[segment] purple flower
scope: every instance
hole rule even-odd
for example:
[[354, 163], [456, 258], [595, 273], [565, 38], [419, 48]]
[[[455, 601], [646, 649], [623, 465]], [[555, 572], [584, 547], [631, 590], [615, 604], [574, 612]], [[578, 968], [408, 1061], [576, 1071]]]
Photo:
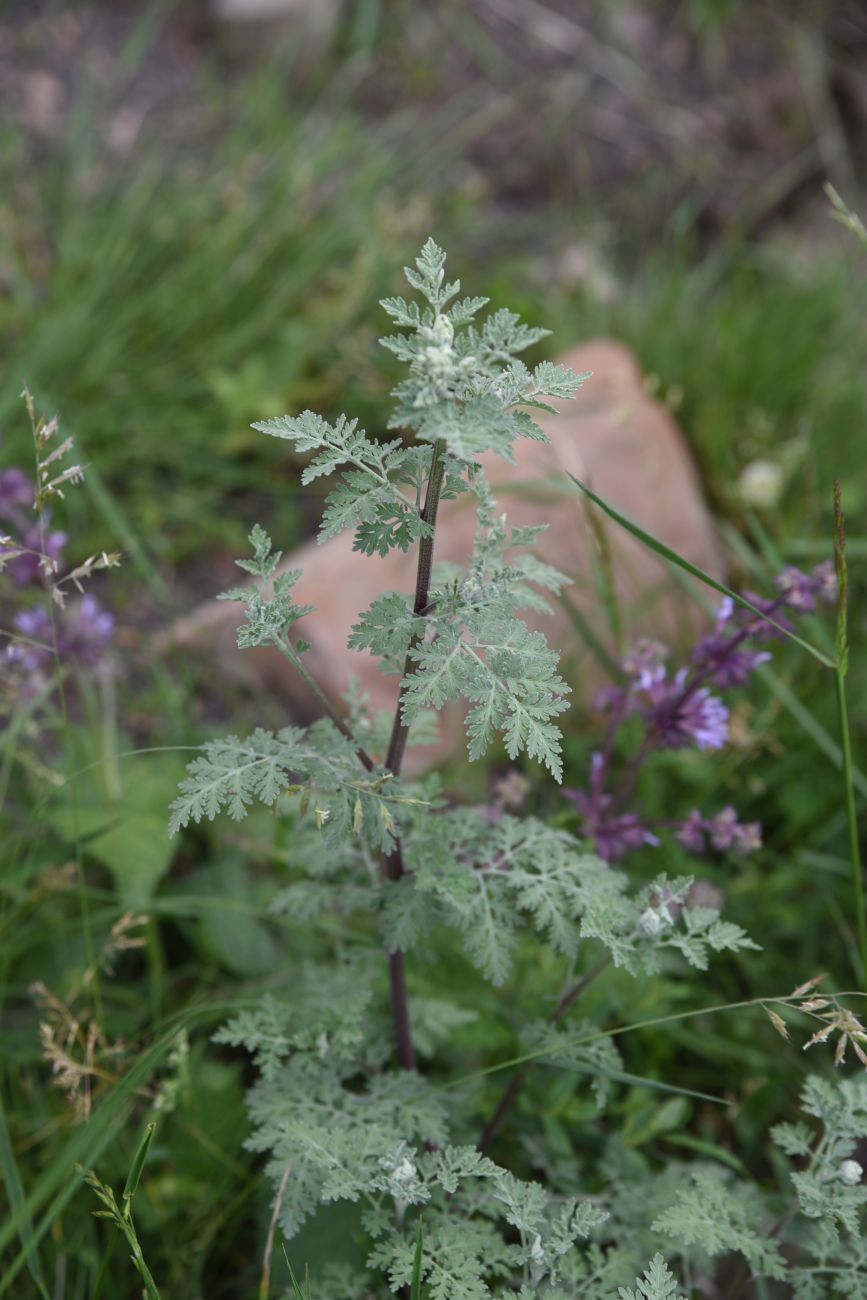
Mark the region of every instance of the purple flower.
[[706, 688], [690, 689], [686, 681], [686, 669], [680, 669], [672, 680], [660, 680], [647, 691], [648, 703], [641, 711], [648, 724], [654, 730], [659, 747], [677, 749], [693, 744], [700, 750], [723, 747], [728, 737], [728, 708]]
[[19, 611], [14, 617], [13, 626], [22, 639], [9, 645], [7, 649], [7, 659], [29, 672], [34, 672], [48, 663], [53, 653], [53, 639], [51, 621], [47, 610], [42, 605], [30, 609]]
[[660, 643], [649, 639], [640, 639], [623, 659], [622, 667], [637, 689], [647, 691], [665, 679], [666, 673], [664, 662], [668, 654], [667, 648]]
[[675, 832], [675, 837], [688, 852], [697, 855], [703, 854], [706, 850], [705, 821], [697, 810], [693, 810]]
[[787, 566], [776, 579], [776, 584], [781, 593], [782, 602], [797, 613], [811, 613], [815, 611], [817, 598], [826, 603], [834, 604], [837, 598], [837, 580], [833, 560], [828, 560], [816, 565], [807, 575], [793, 566]]
[[628, 693], [624, 688], [612, 685], [599, 688], [592, 697], [591, 706], [597, 713], [606, 713], [618, 711], [625, 705]]
[[605, 763], [602, 753], [595, 752], [591, 760], [590, 792], [574, 789], [565, 789], [562, 793], [573, 805], [583, 819], [587, 833], [592, 838], [596, 851], [602, 859], [609, 863], [619, 861], [629, 850], [639, 848], [646, 844], [656, 845], [660, 841], [634, 813], [610, 814], [613, 797], [603, 791], [605, 775]]
[[707, 823], [707, 829], [709, 833], [712, 847], [719, 852], [723, 852], [731, 848], [735, 838], [735, 834], [738, 824], [736, 811], [733, 806], [729, 805]]
[[836, 603], [838, 595], [838, 584], [833, 560], [827, 560], [814, 567], [810, 576], [815, 593], [820, 600], [828, 604]]
[[621, 860], [629, 850], [637, 849], [647, 844], [657, 845], [660, 841], [634, 813], [607, 815], [607, 811], [612, 801], [608, 795], [596, 799], [581, 790], [564, 790], [563, 794], [571, 801], [583, 819], [586, 832], [593, 841], [597, 853], [605, 862], [612, 863]]
[[739, 823], [735, 809], [728, 805], [712, 818], [704, 818], [698, 810], [693, 810], [674, 832], [676, 840], [690, 853], [701, 855], [707, 851], [708, 845], [719, 853], [730, 851], [740, 856], [750, 853], [761, 847], [761, 827], [759, 823]]
[[752, 822], [750, 823], [742, 823], [735, 829], [733, 847], [735, 852], [740, 855], [746, 855], [759, 849], [762, 845], [762, 827], [760, 822]]
[[43, 605], [21, 611], [15, 616], [14, 626], [22, 640], [9, 646], [7, 650], [7, 659], [30, 672], [48, 666], [53, 657], [55, 633], [57, 653], [60, 659], [86, 667], [95, 665], [102, 657], [113, 635], [114, 621], [112, 615], [102, 609], [92, 595], [86, 595], [74, 605], [56, 612], [54, 629], [47, 609]]
[[58, 635], [58, 649], [62, 659], [69, 659], [85, 666], [92, 666], [97, 663], [104, 653], [113, 636], [115, 623], [113, 616], [102, 608], [93, 596], [87, 594], [77, 604], [64, 612]]
[[21, 509], [28, 509], [33, 506], [34, 494], [32, 482], [24, 472], [16, 467], [10, 467], [0, 472], [0, 516], [7, 518], [11, 517], [17, 520]]
[[745, 649], [731, 645], [732, 638], [712, 634], [701, 637], [693, 653], [693, 659], [696, 664], [707, 668], [710, 682], [719, 689], [727, 689], [744, 685], [758, 666], [770, 660], [771, 656], [768, 652]]
[[[43, 535], [39, 524], [32, 524], [22, 533], [20, 545], [24, 552], [9, 561], [8, 569], [15, 585], [20, 588], [40, 584], [46, 572], [55, 570], [62, 558], [63, 550], [68, 537], [63, 531], [47, 532]], [[20, 549], [16, 547], [5, 547], [5, 553]]]
[[772, 658], [768, 652], [746, 649], [742, 632], [731, 627], [734, 606], [731, 598], [727, 597], [721, 603], [714, 632], [701, 636], [694, 649], [691, 658], [698, 671], [719, 690], [744, 685], [756, 667]]
[[[791, 632], [794, 625], [782, 614], [780, 606], [785, 603], [782, 596], [772, 600], [766, 599], [751, 591], [744, 591], [744, 597], [766, 617], [762, 618], [739, 606], [735, 616], [741, 629], [755, 641], [765, 641], [782, 636], [781, 628]], [[776, 626], [766, 620], [772, 619]]]
[[32, 482], [24, 472], [15, 466], [0, 472], [0, 517], [11, 529], [13, 533], [10, 543], [0, 547], [0, 555], [15, 555], [8, 563], [8, 570], [15, 586], [20, 588], [40, 584], [46, 574], [55, 571], [60, 561], [67, 537], [62, 531], [49, 531], [50, 513], [46, 511], [41, 522], [35, 522], [30, 512], [34, 502], [34, 490]]
[[813, 613], [816, 607], [815, 598], [816, 583], [811, 576], [805, 574], [793, 566], [787, 566], [776, 578], [776, 584], [782, 595], [785, 604], [791, 609], [798, 613]]

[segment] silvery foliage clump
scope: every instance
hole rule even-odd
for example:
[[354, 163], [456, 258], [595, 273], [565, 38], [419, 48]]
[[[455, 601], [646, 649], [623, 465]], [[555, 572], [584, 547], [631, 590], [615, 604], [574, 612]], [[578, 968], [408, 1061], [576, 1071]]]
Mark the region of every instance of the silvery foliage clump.
[[[402, 435], [379, 443], [344, 416], [332, 423], [309, 411], [255, 426], [310, 456], [301, 482], [337, 475], [324, 507], [321, 539], [352, 529], [355, 548], [372, 557], [418, 549], [416, 592], [384, 592], [358, 617], [349, 644], [398, 678], [395, 717], [375, 716], [350, 683], [342, 710], [322, 698], [304, 640], [289, 635], [311, 609], [293, 600], [298, 571], [285, 571], [262, 528], [252, 532], [253, 557], [238, 562], [257, 582], [226, 594], [247, 609], [238, 644], [277, 647], [304, 677], [326, 713], [317, 723], [210, 742], [192, 764], [172, 812], [172, 830], [225, 813], [239, 820], [256, 804], [272, 808], [292, 825], [292, 879], [274, 898], [274, 909], [321, 936], [320, 958], [294, 962], [286, 993], [267, 995], [220, 1030], [217, 1041], [249, 1051], [258, 1077], [248, 1095], [252, 1150], [261, 1153], [279, 1201], [279, 1225], [288, 1244], [321, 1207], [349, 1201], [367, 1245], [362, 1269], [335, 1266], [313, 1279], [314, 1295], [342, 1300], [405, 1292], [413, 1278], [419, 1218], [423, 1224], [421, 1294], [428, 1300], [622, 1297], [627, 1300], [674, 1300], [697, 1271], [712, 1275], [716, 1258], [739, 1251], [752, 1277], [791, 1277], [798, 1295], [860, 1294], [853, 1280], [864, 1261], [859, 1228], [865, 1194], [854, 1153], [857, 1137], [867, 1132], [867, 1084], [811, 1083], [803, 1103], [815, 1123], [776, 1133], [775, 1140], [793, 1160], [793, 1186], [768, 1195], [708, 1162], [658, 1170], [609, 1135], [601, 1165], [590, 1170], [545, 1160], [541, 1133], [526, 1140], [541, 1181], [521, 1179], [482, 1150], [479, 1103], [472, 1087], [446, 1088], [435, 1078], [437, 1052], [455, 1031], [478, 1019], [477, 1010], [430, 992], [437, 980], [430, 954], [447, 939], [495, 988], [508, 981], [518, 949], [534, 938], [569, 972], [612, 962], [636, 978], [687, 963], [704, 971], [715, 953], [755, 947], [740, 928], [690, 900], [691, 879], [661, 877], [642, 889], [567, 833], [539, 820], [446, 802], [435, 776], [410, 781], [401, 776], [404, 746], [435, 739], [436, 715], [448, 701], [464, 702], [469, 758], [479, 760], [499, 737], [511, 759], [523, 754], [562, 779], [559, 718], [570, 694], [553, 649], [520, 616], [543, 608], [568, 580], [532, 553], [540, 529], [513, 529], [499, 510], [477, 458], [490, 450], [511, 461], [517, 438], [547, 439], [531, 414], [573, 394], [583, 378], [547, 361], [530, 370], [518, 356], [545, 335], [503, 309], [476, 323], [486, 299], [458, 298], [459, 284], [445, 281], [443, 252], [429, 239], [407, 277], [422, 304], [392, 297], [381, 304], [400, 331], [381, 341], [406, 367], [390, 425]], [[556, 1011], [526, 1027], [527, 1057], [578, 1072], [601, 1115], [623, 1067], [614, 1040], [602, 1027], [564, 1019], [572, 999], [568, 981]], [[463, 494], [473, 499], [477, 521], [475, 544], [463, 567], [430, 571], [438, 501]], [[782, 1255], [774, 1223], [781, 1213], [799, 1221], [797, 1265]], [[412, 965], [427, 958], [426, 994], [414, 992]], [[333, 942], [335, 917], [344, 917], [339, 944]]]

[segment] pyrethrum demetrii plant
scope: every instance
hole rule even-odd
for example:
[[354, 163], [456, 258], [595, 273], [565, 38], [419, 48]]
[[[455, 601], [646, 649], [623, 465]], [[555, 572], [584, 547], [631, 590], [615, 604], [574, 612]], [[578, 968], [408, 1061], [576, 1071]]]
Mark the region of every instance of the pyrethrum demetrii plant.
[[[545, 439], [531, 414], [573, 394], [584, 378], [546, 361], [529, 370], [518, 356], [545, 335], [502, 309], [475, 323], [487, 300], [458, 297], [460, 285], [445, 280], [445, 255], [430, 239], [406, 275], [421, 304], [393, 297], [382, 302], [398, 331], [381, 341], [407, 368], [394, 393], [393, 440], [379, 443], [344, 416], [332, 424], [310, 411], [255, 426], [311, 455], [301, 481], [338, 475], [325, 505], [321, 539], [352, 529], [355, 548], [374, 558], [397, 548], [418, 553], [414, 592], [385, 592], [358, 616], [349, 641], [354, 650], [374, 654], [396, 679], [394, 717], [373, 716], [349, 682], [344, 709], [324, 697], [295, 626], [310, 611], [292, 598], [298, 572], [286, 572], [263, 529], [253, 529], [253, 557], [238, 563], [258, 581], [225, 594], [247, 606], [240, 646], [275, 645], [304, 678], [325, 715], [315, 724], [213, 741], [192, 764], [173, 809], [172, 830], [222, 812], [241, 819], [255, 802], [272, 807], [292, 825], [293, 879], [273, 904], [320, 935], [317, 957], [295, 963], [290, 991], [237, 1016], [217, 1037], [252, 1053], [259, 1078], [249, 1093], [252, 1149], [264, 1154], [287, 1247], [311, 1215], [337, 1201], [355, 1205], [354, 1234], [365, 1242], [360, 1265], [337, 1264], [310, 1279], [314, 1297], [359, 1300], [409, 1288], [430, 1300], [604, 1297], [653, 1300], [677, 1296], [699, 1270], [712, 1277], [715, 1258], [736, 1250], [747, 1263], [743, 1278], [787, 1278], [802, 1297], [823, 1296], [831, 1285], [856, 1295], [867, 1252], [858, 1231], [865, 1195], [853, 1147], [867, 1128], [867, 1089], [863, 1082], [809, 1084], [803, 1106], [818, 1124], [780, 1130], [777, 1144], [800, 1166], [791, 1186], [767, 1196], [717, 1164], [671, 1165], [660, 1173], [609, 1135], [601, 1163], [586, 1170], [543, 1160], [540, 1131], [521, 1156], [545, 1181], [521, 1179], [488, 1154], [534, 1059], [587, 1073], [600, 1112], [622, 1067], [610, 1031], [566, 1019], [588, 985], [612, 963], [640, 978], [680, 958], [704, 970], [712, 953], [755, 947], [740, 928], [690, 900], [691, 879], [661, 876], [641, 890], [570, 834], [527, 817], [456, 805], [444, 798], [436, 777], [404, 778], [406, 747], [435, 737], [436, 715], [448, 701], [464, 701], [469, 758], [480, 759], [500, 736], [510, 759], [523, 753], [563, 779], [558, 718], [569, 705], [556, 654], [520, 614], [543, 609], [568, 580], [532, 552], [540, 528], [512, 529], [499, 509], [477, 459], [489, 450], [511, 461], [516, 439]], [[437, 988], [435, 957], [455, 945], [490, 985], [505, 984], [518, 946], [533, 935], [559, 959], [562, 985], [528, 1030], [521, 1072], [506, 1076], [499, 1106], [482, 1115], [472, 1087], [452, 1087], [435, 1072], [437, 1046], [476, 1013]], [[463, 568], [434, 569], [438, 506], [458, 494], [471, 494], [476, 513], [475, 545]], [[781, 1254], [778, 1215], [797, 1224], [797, 1253]], [[426, 961], [425, 992], [414, 995], [411, 966]], [[347, 920], [335, 940], [334, 914]]]

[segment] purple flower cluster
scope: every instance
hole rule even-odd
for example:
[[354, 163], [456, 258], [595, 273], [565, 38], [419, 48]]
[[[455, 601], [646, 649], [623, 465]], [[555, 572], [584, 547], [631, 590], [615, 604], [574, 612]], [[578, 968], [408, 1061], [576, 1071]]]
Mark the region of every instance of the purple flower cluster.
[[62, 558], [67, 535], [60, 531], [49, 531], [50, 513], [46, 512], [42, 526], [29, 515], [34, 503], [34, 490], [31, 482], [19, 468], [12, 467], [0, 472], [0, 520], [14, 534], [0, 549], [0, 554], [11, 555], [6, 568], [16, 587], [23, 588], [39, 584], [45, 575], [55, 572]]
[[[7, 662], [30, 674], [49, 666], [56, 650], [61, 659], [91, 668], [99, 661], [111, 641], [114, 631], [114, 618], [102, 609], [94, 597], [88, 594], [55, 611], [54, 626], [45, 605], [31, 605], [15, 613], [12, 621], [17, 638], [6, 649]], [[20, 468], [12, 467], [0, 472], [0, 529], [5, 535], [0, 554], [11, 556], [5, 567], [16, 589], [44, 587], [46, 580], [62, 564], [66, 533], [47, 530], [50, 519], [46, 513], [41, 524], [31, 518], [35, 496], [32, 482]]]
[[20, 639], [8, 647], [7, 658], [28, 671], [35, 671], [48, 665], [54, 656], [54, 638], [55, 634], [57, 655], [63, 661], [74, 662], [81, 666], [92, 667], [100, 661], [112, 639], [114, 631], [114, 620], [112, 615], [101, 608], [93, 596], [85, 595], [80, 600], [58, 612], [53, 629], [48, 609], [41, 605], [18, 612], [14, 619], [14, 627]]
[[[761, 826], [757, 823], [741, 823], [730, 805], [709, 819], [694, 809], [684, 821], [650, 821], [626, 806], [643, 765], [655, 751], [693, 747], [699, 750], [720, 749], [728, 739], [728, 709], [715, 692], [744, 685], [756, 668], [770, 658], [768, 651], [755, 646], [790, 627], [784, 611], [800, 614], [815, 612], [818, 601], [833, 601], [837, 593], [833, 564], [827, 561], [806, 574], [793, 567], [785, 568], [776, 581], [778, 594], [770, 601], [749, 592], [746, 597], [764, 618], [726, 598], [719, 609], [713, 630], [698, 639], [687, 666], [668, 673], [666, 647], [652, 641], [640, 641], [622, 661], [623, 681], [600, 692], [595, 704], [609, 719], [604, 749], [592, 755], [589, 788], [563, 790], [578, 812], [600, 856], [608, 862], [620, 860], [629, 850], [660, 843], [655, 831], [666, 827], [687, 851], [698, 855], [710, 852], [748, 854], [761, 846]], [[629, 717], [640, 717], [644, 731], [643, 740], [618, 784], [608, 789], [619, 729]]]
[[592, 755], [589, 791], [567, 789], [562, 792], [573, 804], [583, 819], [586, 830], [593, 840], [600, 857], [609, 862], [618, 861], [630, 850], [639, 848], [646, 844], [656, 845], [660, 841], [651, 832], [648, 825], [631, 812], [616, 813], [612, 811], [614, 796], [605, 792], [606, 763], [602, 753], [597, 752]]
[[710, 849], [718, 853], [733, 852], [738, 855], [745, 855], [761, 847], [761, 825], [757, 822], [739, 823], [736, 810], [729, 804], [723, 810], [711, 818], [704, 818], [698, 810], [693, 810], [683, 822], [676, 826], [674, 834], [679, 843], [692, 854], [703, 855]]

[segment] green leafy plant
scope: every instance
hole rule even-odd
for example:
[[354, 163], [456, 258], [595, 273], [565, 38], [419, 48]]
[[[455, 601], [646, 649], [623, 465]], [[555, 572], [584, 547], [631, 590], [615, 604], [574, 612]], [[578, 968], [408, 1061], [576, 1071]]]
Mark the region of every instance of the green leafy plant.
[[[325, 503], [321, 539], [352, 529], [355, 548], [372, 557], [417, 549], [415, 592], [385, 592], [360, 614], [349, 643], [398, 679], [393, 717], [375, 717], [349, 683], [344, 707], [324, 695], [296, 627], [311, 610], [293, 599], [298, 572], [285, 569], [261, 527], [251, 533], [253, 557], [238, 562], [255, 583], [225, 593], [245, 606], [239, 645], [276, 647], [305, 681], [324, 716], [312, 725], [213, 740], [192, 763], [172, 811], [172, 831], [226, 813], [237, 820], [263, 804], [291, 828], [290, 876], [273, 907], [304, 925], [311, 938], [284, 994], [269, 994], [218, 1031], [217, 1042], [251, 1052], [258, 1076], [248, 1095], [252, 1150], [261, 1154], [275, 1190], [275, 1220], [298, 1260], [311, 1221], [327, 1224], [338, 1204], [346, 1210], [357, 1256], [332, 1259], [308, 1287], [318, 1297], [373, 1297], [388, 1289], [424, 1300], [480, 1300], [484, 1297], [674, 1297], [699, 1268], [711, 1276], [716, 1258], [739, 1252], [751, 1279], [790, 1277], [803, 1295], [823, 1294], [808, 1277], [851, 1278], [860, 1251], [861, 1205], [853, 1143], [864, 1128], [865, 1083], [823, 1084], [805, 1095], [805, 1110], [824, 1125], [810, 1168], [768, 1191], [706, 1161], [655, 1169], [610, 1131], [584, 1166], [556, 1164], [541, 1131], [527, 1136], [516, 1174], [501, 1134], [533, 1062], [589, 1074], [597, 1117], [624, 1073], [611, 1029], [585, 1022], [569, 1033], [565, 1019], [597, 980], [615, 967], [639, 981], [756, 948], [743, 929], [697, 899], [691, 878], [659, 876], [638, 887], [569, 833], [538, 818], [455, 804], [434, 775], [410, 780], [403, 769], [407, 746], [430, 737], [431, 720], [448, 701], [464, 705], [469, 759], [482, 759], [499, 740], [509, 758], [536, 761], [559, 783], [563, 769], [559, 726], [569, 692], [554, 651], [520, 613], [542, 609], [568, 580], [532, 555], [539, 528], [513, 529], [498, 508], [478, 458], [487, 451], [512, 460], [518, 438], [545, 439], [531, 413], [571, 396], [585, 378], [544, 360], [531, 369], [518, 357], [545, 335], [503, 309], [478, 322], [485, 298], [459, 298], [460, 284], [445, 280], [445, 255], [430, 239], [405, 275], [422, 302], [388, 297], [382, 305], [400, 331], [381, 341], [405, 366], [390, 424], [404, 436], [380, 443], [343, 416], [331, 423], [310, 411], [255, 426], [311, 456], [301, 480], [339, 476]], [[506, 984], [529, 943], [558, 987], [549, 1014], [526, 1027], [527, 1047], [499, 1100], [439, 1071], [439, 1048]], [[475, 543], [462, 568], [434, 568], [439, 503], [469, 492], [477, 508]], [[826, 1012], [801, 991], [777, 1001], [809, 1016]], [[796, 1265], [778, 1250], [781, 1234], [798, 1220]], [[452, 965], [463, 971], [463, 998], [446, 974]], [[851, 1042], [864, 1040], [855, 1018], [847, 1022]], [[670, 1270], [665, 1255], [681, 1263], [683, 1282]]]

